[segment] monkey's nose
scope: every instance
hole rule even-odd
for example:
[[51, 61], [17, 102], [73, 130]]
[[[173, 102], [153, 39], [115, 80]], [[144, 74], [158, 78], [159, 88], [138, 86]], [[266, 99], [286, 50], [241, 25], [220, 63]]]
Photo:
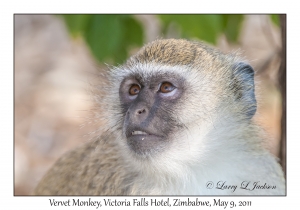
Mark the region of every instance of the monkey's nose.
[[138, 105], [131, 107], [128, 113], [129, 120], [133, 121], [132, 122], [132, 123], [139, 124], [143, 122], [147, 119], [149, 114], [149, 110], [145, 104], [138, 104]]
[[140, 114], [146, 113], [146, 109], [142, 108], [144, 109], [141, 109], [137, 110], [137, 114], [142, 115]]
[[147, 108], [143, 106], [144, 107], [141, 107], [137, 108], [134, 112], [134, 116], [132, 116], [134, 121], [139, 124], [139, 123], [144, 122], [147, 118], [149, 113]]

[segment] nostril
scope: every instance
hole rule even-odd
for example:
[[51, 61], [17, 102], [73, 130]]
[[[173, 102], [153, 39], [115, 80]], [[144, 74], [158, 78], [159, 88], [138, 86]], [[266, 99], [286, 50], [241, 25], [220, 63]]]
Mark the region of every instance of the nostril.
[[144, 109], [140, 109], [142, 110], [138, 110], [138, 114], [141, 114], [147, 111]]

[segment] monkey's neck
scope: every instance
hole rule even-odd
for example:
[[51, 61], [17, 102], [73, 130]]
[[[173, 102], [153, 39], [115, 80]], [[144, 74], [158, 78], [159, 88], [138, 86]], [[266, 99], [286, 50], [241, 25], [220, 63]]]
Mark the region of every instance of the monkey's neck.
[[[173, 149], [157, 160], [154, 158], [147, 162], [141, 162], [138, 164], [139, 177], [133, 185], [132, 194], [172, 195], [215, 194], [226, 194], [229, 192], [219, 190], [206, 188], [210, 182], [217, 183], [220, 181], [225, 181], [229, 183], [238, 185], [249, 176], [249, 172], [253, 173], [255, 165], [249, 165], [245, 168], [245, 162], [251, 163], [254, 155], [262, 155], [252, 153], [253, 147], [260, 147], [259, 142], [255, 136], [249, 138], [252, 134], [251, 130], [255, 128], [248, 124], [245, 125], [231, 126], [220, 128], [204, 135], [199, 133], [199, 139], [194, 136], [188, 136], [179, 142], [186, 142], [186, 145], [179, 145], [178, 148]], [[194, 134], [198, 132], [190, 132]]]

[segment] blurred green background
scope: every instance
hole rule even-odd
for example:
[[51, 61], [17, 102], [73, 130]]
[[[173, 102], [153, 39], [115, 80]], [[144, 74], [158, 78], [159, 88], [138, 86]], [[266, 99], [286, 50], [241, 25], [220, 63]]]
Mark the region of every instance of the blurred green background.
[[[142, 24], [136, 16], [132, 15], [86, 15], [62, 15], [69, 32], [74, 39], [79, 37], [83, 38], [88, 45], [94, 55], [99, 61], [115, 65], [123, 62], [128, 56], [131, 49], [142, 46], [147, 41], [145, 35], [145, 30]], [[202, 40], [215, 45], [220, 35], [224, 34], [228, 42], [233, 43], [238, 41], [240, 30], [244, 19], [244, 15], [236, 14], [221, 14], [217, 15], [156, 15], [156, 17], [161, 24], [160, 33], [158, 38], [166, 38], [172, 29], [176, 38], [195, 39]], [[278, 15], [269, 15], [274, 24], [279, 25], [279, 19]]]

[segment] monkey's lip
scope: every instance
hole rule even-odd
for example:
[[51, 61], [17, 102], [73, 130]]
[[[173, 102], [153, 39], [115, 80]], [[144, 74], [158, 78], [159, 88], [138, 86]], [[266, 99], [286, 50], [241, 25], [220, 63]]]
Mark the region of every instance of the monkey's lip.
[[141, 136], [155, 137], [153, 136], [161, 137], [158, 135], [154, 134], [151, 132], [147, 130], [139, 128], [132, 128], [134, 129], [130, 129], [130, 130], [126, 132], [127, 139], [129, 137], [136, 136], [143, 137]]
[[143, 129], [139, 128], [132, 128], [134, 129], [130, 129], [126, 134], [127, 138], [130, 137], [135, 137], [133, 136], [142, 137], [162, 137], [160, 136], [148, 131], [148, 130]]
[[131, 132], [131, 136], [138, 135], [151, 135], [143, 131], [137, 130], [135, 130]]

